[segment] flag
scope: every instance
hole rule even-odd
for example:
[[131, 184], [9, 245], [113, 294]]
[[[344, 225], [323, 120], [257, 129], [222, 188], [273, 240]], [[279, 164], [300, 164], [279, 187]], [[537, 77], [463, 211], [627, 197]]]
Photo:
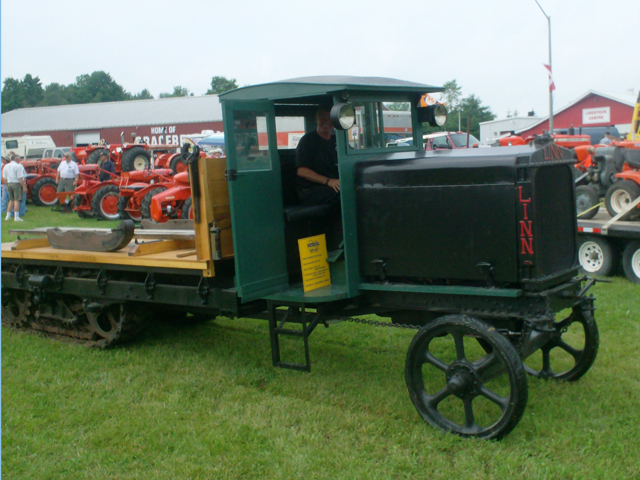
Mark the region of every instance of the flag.
[[555, 85], [553, 81], [552, 76], [551, 68], [549, 65], [543, 64], [544, 67], [548, 70], [549, 74], [549, 88], [550, 92], [554, 91], [555, 89]]

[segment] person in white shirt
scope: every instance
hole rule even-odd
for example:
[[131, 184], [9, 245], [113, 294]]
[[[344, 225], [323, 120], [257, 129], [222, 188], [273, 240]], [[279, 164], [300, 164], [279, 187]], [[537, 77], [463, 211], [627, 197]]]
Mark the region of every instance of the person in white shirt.
[[[58, 193], [63, 192], [73, 192], [78, 183], [79, 173], [78, 165], [71, 158], [71, 152], [66, 152], [64, 155], [64, 161], [61, 162], [57, 170], [56, 183], [58, 185], [57, 190]], [[69, 196], [67, 196], [65, 202], [65, 207], [68, 209]]]
[[23, 194], [27, 192], [26, 179], [26, 172], [24, 168], [20, 163], [21, 157], [14, 153], [11, 157], [11, 162], [5, 166], [2, 173], [4, 182], [6, 183], [9, 197], [6, 220], [11, 218], [12, 210], [14, 214], [14, 221], [23, 221], [19, 216], [20, 205], [23, 198]]

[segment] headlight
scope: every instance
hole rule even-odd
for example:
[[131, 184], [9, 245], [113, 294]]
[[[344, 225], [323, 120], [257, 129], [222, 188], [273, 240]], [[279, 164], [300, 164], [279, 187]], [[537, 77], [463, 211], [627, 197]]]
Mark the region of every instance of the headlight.
[[427, 107], [418, 107], [418, 119], [420, 123], [427, 122], [432, 126], [437, 127], [442, 127], [446, 122], [447, 116], [447, 112], [446, 107], [442, 104], [436, 103], [438, 104], [431, 105]]
[[345, 103], [341, 103], [333, 106], [330, 113], [330, 119], [335, 129], [340, 130], [346, 130], [352, 127], [355, 123], [355, 113], [354, 108], [349, 104]]

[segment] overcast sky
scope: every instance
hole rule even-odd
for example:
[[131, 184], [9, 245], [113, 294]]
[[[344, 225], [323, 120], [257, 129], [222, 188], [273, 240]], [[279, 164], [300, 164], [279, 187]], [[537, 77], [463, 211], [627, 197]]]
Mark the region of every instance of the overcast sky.
[[[104, 70], [129, 92], [136, 93], [147, 87], [155, 97], [180, 85], [197, 95], [205, 94], [213, 75], [235, 78], [240, 86], [311, 75], [349, 75], [390, 77], [435, 85], [456, 79], [464, 95], [475, 94], [501, 118], [514, 109], [524, 116], [531, 108], [540, 116], [548, 115], [548, 78], [542, 63], [548, 63], [548, 22], [534, 0], [383, 1], [379, 0], [272, 1], [168, 0], [55, 0], [1, 0], [1, 76], [22, 79], [27, 72], [40, 78], [44, 86], [52, 82], [71, 84], [78, 75]], [[640, 86], [637, 22], [640, 18], [640, 0], [538, 0], [552, 20], [552, 62], [555, 83], [554, 108], [561, 108], [589, 90], [615, 93], [637, 93]]]

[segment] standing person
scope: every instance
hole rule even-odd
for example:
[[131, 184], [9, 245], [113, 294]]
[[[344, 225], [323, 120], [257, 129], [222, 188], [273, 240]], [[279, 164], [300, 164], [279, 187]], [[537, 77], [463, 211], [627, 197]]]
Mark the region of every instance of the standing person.
[[321, 106], [316, 113], [316, 121], [317, 127], [315, 131], [305, 134], [301, 139], [296, 150], [297, 184], [299, 197], [304, 205], [339, 204], [340, 198], [340, 183], [337, 162], [337, 156], [335, 136], [332, 136], [333, 128], [330, 118], [330, 111], [325, 107]]
[[599, 144], [604, 145], [609, 145], [612, 143], [612, 139], [611, 135], [609, 131], [606, 131], [604, 136], [599, 142]]
[[114, 176], [109, 174], [115, 174], [115, 166], [109, 155], [105, 150], [100, 155], [98, 161], [98, 168], [100, 169], [99, 176], [99, 181], [104, 182], [112, 179]]
[[[58, 185], [57, 192], [72, 192], [78, 184], [79, 174], [79, 170], [77, 164], [73, 161], [71, 152], [66, 152], [64, 155], [64, 161], [61, 162], [57, 170], [56, 183]], [[69, 196], [67, 195], [65, 199], [65, 203], [63, 212], [69, 212], [70, 210], [68, 205], [69, 201]]]
[[[0, 213], [6, 213], [9, 200], [9, 196], [7, 187], [2, 177], [1, 202]], [[19, 214], [21, 218], [25, 216], [27, 210], [26, 207], [26, 199], [27, 195], [25, 191], [23, 194], [23, 199], [20, 205]], [[5, 165], [7, 165], [10, 161], [8, 157], [14, 154], [11, 151], [7, 157], [2, 157], [2, 171]]]
[[13, 154], [11, 158], [11, 162], [5, 166], [2, 173], [2, 177], [7, 186], [7, 190], [9, 197], [6, 220], [11, 219], [12, 210], [14, 214], [14, 221], [23, 221], [19, 215], [20, 204], [22, 203], [23, 197], [27, 190], [26, 181], [26, 172], [24, 168], [20, 163], [21, 159], [20, 155]]

